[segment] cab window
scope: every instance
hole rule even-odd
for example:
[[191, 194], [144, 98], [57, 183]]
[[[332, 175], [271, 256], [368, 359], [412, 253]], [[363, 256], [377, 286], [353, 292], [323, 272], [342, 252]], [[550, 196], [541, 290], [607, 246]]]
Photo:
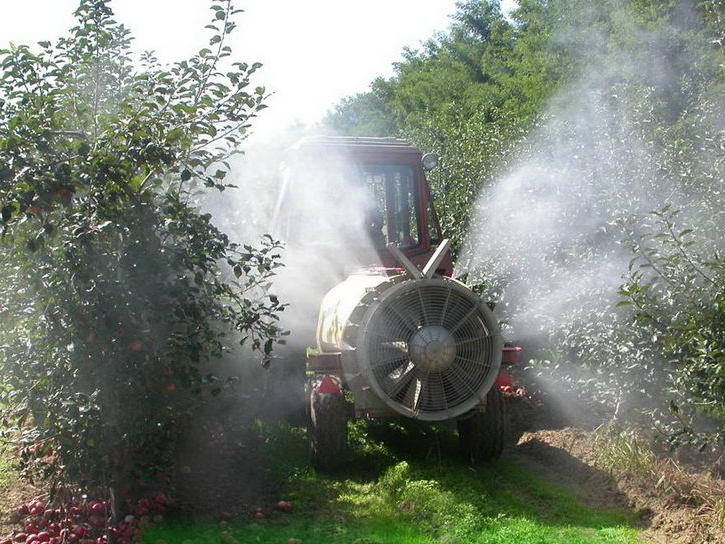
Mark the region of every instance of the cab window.
[[415, 173], [412, 167], [406, 165], [392, 164], [364, 164], [362, 167], [366, 186], [370, 200], [370, 209], [368, 213], [368, 227], [372, 240], [379, 245], [386, 245], [390, 243], [397, 243], [402, 248], [408, 248], [416, 246], [420, 243], [419, 222], [417, 210], [417, 199], [415, 179]]

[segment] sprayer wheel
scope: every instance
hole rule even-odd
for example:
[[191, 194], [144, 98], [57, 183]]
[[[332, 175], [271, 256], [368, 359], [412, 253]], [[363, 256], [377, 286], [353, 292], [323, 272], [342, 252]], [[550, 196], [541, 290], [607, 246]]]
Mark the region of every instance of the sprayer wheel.
[[487, 395], [485, 409], [477, 408], [467, 414], [462, 418], [458, 420], [458, 431], [461, 448], [466, 460], [472, 464], [476, 464], [500, 458], [503, 449], [505, 434], [505, 406], [503, 398], [498, 388], [494, 386]]
[[317, 471], [324, 472], [334, 471], [344, 461], [347, 449], [347, 436], [348, 404], [343, 394], [323, 393], [317, 393], [314, 383], [310, 394], [308, 432], [312, 461], [314, 467]]

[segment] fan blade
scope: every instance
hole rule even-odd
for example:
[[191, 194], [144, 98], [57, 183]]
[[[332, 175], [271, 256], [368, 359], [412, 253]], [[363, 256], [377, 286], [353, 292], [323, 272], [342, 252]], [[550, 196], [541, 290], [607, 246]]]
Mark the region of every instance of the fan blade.
[[426, 326], [432, 323], [431, 322], [428, 317], [426, 309], [426, 304], [422, 296], [422, 289], [416, 290], [418, 297], [419, 305], [420, 303], [419, 311], [422, 317], [420, 320], [422, 326]]
[[476, 391], [468, 384], [467, 377], [458, 367], [456, 363], [455, 363], [446, 369], [446, 373], [454, 390], [459, 397], [460, 398], [467, 398], [472, 395], [476, 394]]
[[443, 326], [449, 306], [450, 297], [452, 290], [452, 286], [448, 284], [446, 297], [442, 308], [439, 323], [440, 326]]
[[410, 365], [406, 370], [395, 382], [388, 393], [390, 398], [395, 399], [398, 397], [401, 392], [405, 391], [415, 376], [414, 370], [414, 366]]
[[456, 346], [464, 345], [469, 343], [487, 339], [492, 338], [492, 336], [488, 334], [484, 335], [481, 335], [472, 337], [468, 337], [460, 340], [455, 340]]
[[415, 406], [420, 393], [421, 387], [421, 381], [416, 376], [411, 382], [411, 384], [406, 391], [405, 394], [400, 402], [405, 406], [411, 409], [415, 409]]
[[461, 318], [453, 328], [448, 331], [453, 334], [470, 319], [470, 317], [476, 313], [478, 309], [478, 307], [474, 305], [465, 315], [463, 318]]
[[462, 360], [476, 365], [485, 367], [487, 368], [491, 366], [490, 363], [490, 358], [486, 356], [485, 360], [479, 360], [481, 359], [476, 360], [457, 355], [455, 359], [455, 361]]

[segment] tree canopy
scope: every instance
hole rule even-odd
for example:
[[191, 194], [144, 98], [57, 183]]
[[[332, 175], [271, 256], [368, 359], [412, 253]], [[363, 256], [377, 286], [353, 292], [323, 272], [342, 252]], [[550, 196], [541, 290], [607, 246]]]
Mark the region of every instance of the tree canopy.
[[238, 244], [214, 226], [211, 216], [196, 205], [198, 195], [205, 190], [225, 190], [230, 156], [236, 153], [251, 121], [264, 106], [265, 89], [250, 85], [258, 63], [228, 62], [231, 51], [226, 42], [237, 12], [229, 0], [211, 0], [210, 44], [191, 58], [164, 67], [148, 52], [138, 61], [130, 53], [130, 32], [115, 20], [107, 0], [82, 0], [76, 12], [77, 25], [55, 44], [47, 42], [0, 51], [0, 191], [2, 226], [0, 300], [3, 328], [0, 334], [0, 408], [4, 409], [5, 426], [14, 426], [28, 471], [39, 471], [54, 481], [104, 495], [110, 487], [118, 500], [147, 488], [163, 488], [184, 421], [214, 399], [231, 383], [210, 373], [210, 362], [235, 342], [246, 341], [267, 361], [282, 332], [275, 321], [283, 305], [267, 291], [269, 279], [278, 265], [278, 244], [269, 238], [255, 246]]

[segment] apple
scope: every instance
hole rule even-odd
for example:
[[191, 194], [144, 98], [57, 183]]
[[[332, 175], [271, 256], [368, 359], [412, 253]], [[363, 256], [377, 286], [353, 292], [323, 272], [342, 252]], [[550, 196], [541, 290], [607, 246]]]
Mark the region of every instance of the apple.
[[143, 347], [143, 343], [140, 340], [136, 339], [137, 340], [133, 340], [129, 346], [129, 349], [134, 352], [138, 352], [142, 350], [144, 346]]
[[90, 504], [89, 509], [91, 513], [91, 514], [100, 515], [104, 515], [106, 510], [105, 506], [102, 502], [98, 501], [95, 501]]
[[292, 511], [293, 507], [292, 503], [287, 501], [281, 500], [275, 506], [276, 509], [283, 512], [288, 512]]

